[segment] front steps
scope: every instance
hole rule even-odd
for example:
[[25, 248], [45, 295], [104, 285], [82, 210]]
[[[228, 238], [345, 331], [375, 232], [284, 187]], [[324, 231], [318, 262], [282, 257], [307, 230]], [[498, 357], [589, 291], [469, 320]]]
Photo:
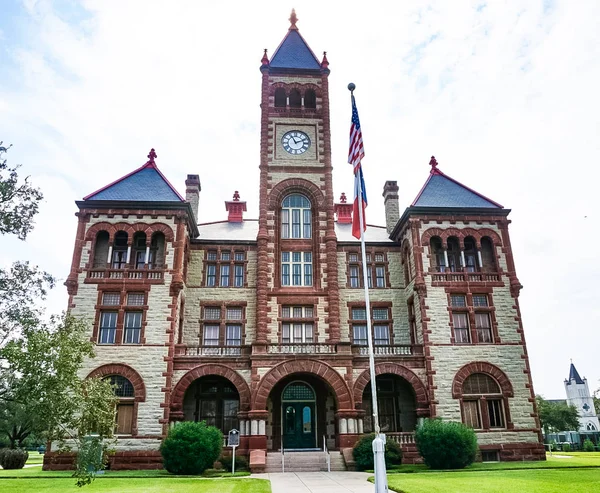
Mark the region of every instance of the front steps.
[[[285, 472], [310, 472], [327, 471], [326, 454], [322, 451], [295, 451], [293, 452], [285, 452]], [[282, 472], [282, 461], [280, 452], [267, 452], [265, 473], [271, 473]], [[344, 459], [339, 451], [329, 451], [330, 457], [331, 471], [346, 471]]]

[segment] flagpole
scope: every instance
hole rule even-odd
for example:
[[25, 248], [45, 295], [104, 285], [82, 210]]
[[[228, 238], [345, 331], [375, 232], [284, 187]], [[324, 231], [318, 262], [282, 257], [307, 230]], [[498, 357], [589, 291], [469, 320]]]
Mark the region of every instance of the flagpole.
[[[360, 173], [357, 180], [358, 186], [357, 194], [358, 198], [358, 207], [363, 274], [363, 279], [367, 327], [367, 337], [369, 356], [369, 368], [371, 379], [372, 412], [373, 420], [373, 425], [376, 436], [373, 442], [375, 482], [375, 493], [384, 493], [388, 492], [385, 459], [385, 436], [380, 433], [376, 379], [373, 344], [373, 340], [368, 280], [368, 271], [366, 257], [366, 252], [364, 236], [365, 224], [363, 202], [363, 184], [362, 169], [360, 166], [355, 173]], [[356, 86], [353, 82], [347, 86], [351, 93], [351, 99], [353, 110], [356, 106], [353, 92]]]

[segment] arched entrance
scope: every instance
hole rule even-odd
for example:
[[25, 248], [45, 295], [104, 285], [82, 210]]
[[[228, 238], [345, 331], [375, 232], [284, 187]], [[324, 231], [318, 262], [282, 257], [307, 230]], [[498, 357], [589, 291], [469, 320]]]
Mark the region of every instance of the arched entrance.
[[238, 413], [240, 409], [240, 397], [237, 389], [228, 379], [215, 375], [209, 375], [197, 379], [191, 383], [185, 393], [183, 401], [183, 413], [185, 421], [204, 421], [210, 426], [214, 426], [226, 434], [233, 429], [239, 429]]
[[298, 380], [287, 384], [282, 393], [281, 398], [282, 403], [281, 408], [282, 424], [281, 429], [283, 445], [284, 449], [298, 449], [317, 448], [316, 425], [316, 394], [313, 388], [308, 383]]
[[[392, 374], [377, 375], [377, 388], [379, 419], [381, 431], [388, 434], [407, 432], [415, 432], [417, 421], [415, 392], [409, 382], [403, 378]], [[364, 423], [364, 432], [373, 432], [372, 417], [372, 404], [371, 383], [369, 382], [363, 391], [362, 406], [365, 412]]]

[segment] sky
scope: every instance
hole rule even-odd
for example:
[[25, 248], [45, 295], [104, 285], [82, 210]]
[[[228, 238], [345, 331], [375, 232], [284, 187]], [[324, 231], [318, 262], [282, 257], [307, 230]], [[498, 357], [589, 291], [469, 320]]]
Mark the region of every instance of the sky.
[[66, 308], [67, 296], [63, 283], [69, 271], [76, 228], [75, 201], [144, 164], [150, 148], [156, 148], [158, 167], [182, 194], [187, 173], [201, 175], [200, 222], [226, 219], [225, 203], [237, 189], [248, 207], [247, 218], [258, 216], [260, 61], [265, 47], [271, 56], [287, 32], [291, 7], [296, 7], [299, 30], [319, 58], [326, 50], [331, 72], [329, 79], [335, 200], [343, 191], [351, 197], [353, 174], [346, 161], [350, 111], [349, 81], [355, 83], [366, 154], [363, 164], [368, 197], [367, 222], [384, 225], [383, 185], [387, 179], [398, 181], [401, 211], [412, 202], [428, 176], [430, 155], [436, 155], [441, 171], [512, 210], [511, 239], [519, 279], [524, 286], [520, 299], [535, 391], [549, 398], [562, 398], [571, 358], [592, 389], [600, 388], [600, 263], [595, 259], [600, 238], [600, 216], [598, 155], [600, 150], [600, 4], [597, 0], [413, 1], [284, 2], [231, 0], [227, 2], [123, 0], [2, 0], [0, 7], [0, 140], [13, 145], [6, 157], [46, 195], [34, 231], [25, 242], [1, 236], [0, 266], [24, 258], [57, 276], [60, 285], [48, 297], [47, 310], [56, 313]]

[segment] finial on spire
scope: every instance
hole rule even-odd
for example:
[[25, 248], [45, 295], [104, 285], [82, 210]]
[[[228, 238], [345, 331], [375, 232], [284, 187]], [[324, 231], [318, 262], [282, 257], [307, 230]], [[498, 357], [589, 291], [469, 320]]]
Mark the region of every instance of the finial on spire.
[[289, 30], [298, 30], [296, 24], [298, 20], [297, 16], [296, 15], [295, 10], [293, 7], [289, 20], [291, 24]]
[[263, 56], [261, 60], [261, 64], [264, 66], [269, 64], [269, 60], [267, 54], [267, 50], [265, 47]]
[[340, 203], [344, 204], [347, 203], [347, 198], [345, 192], [342, 192], [340, 198]]
[[233, 201], [237, 201], [236, 202], [240, 201], [240, 195], [238, 191], [234, 191], [233, 197]]
[[432, 155], [429, 164], [431, 167], [432, 165], [432, 170], [436, 170], [438, 165], [438, 163], [435, 157], [433, 156]]
[[323, 58], [321, 64], [321, 68], [325, 68], [324, 69], [328, 68], [329, 64], [326, 54], [328, 53], [325, 50], [323, 53]]
[[155, 166], [155, 160], [157, 157], [157, 155], [154, 148], [152, 148], [150, 152], [147, 157], [148, 157], [149, 161], [145, 164]]

